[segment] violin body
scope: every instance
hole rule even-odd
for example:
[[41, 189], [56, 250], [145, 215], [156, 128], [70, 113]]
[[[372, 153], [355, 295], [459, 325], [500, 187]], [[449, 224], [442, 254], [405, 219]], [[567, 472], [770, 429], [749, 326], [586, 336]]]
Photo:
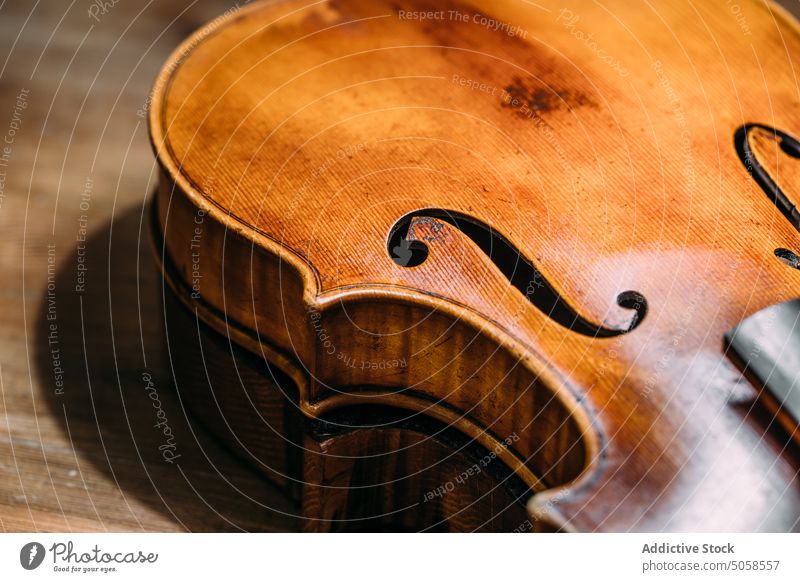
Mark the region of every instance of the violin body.
[[295, 496], [311, 530], [392, 529], [619, 531], [787, 531], [799, 528], [798, 456], [790, 434], [758, 406], [758, 390], [727, 355], [722, 336], [749, 315], [800, 295], [800, 273], [775, 250], [800, 253], [796, 215], [792, 214], [800, 177], [791, 135], [800, 135], [795, 55], [800, 55], [797, 24], [772, 3], [741, 0], [736, 13], [717, 2], [603, 3], [446, 2], [331, 1], [313, 4], [289, 0], [249, 5], [207, 25], [179, 47], [156, 82], [150, 113], [150, 132], [162, 175], [153, 208], [157, 252], [169, 287], [167, 313], [179, 389], [190, 409], [250, 462]]

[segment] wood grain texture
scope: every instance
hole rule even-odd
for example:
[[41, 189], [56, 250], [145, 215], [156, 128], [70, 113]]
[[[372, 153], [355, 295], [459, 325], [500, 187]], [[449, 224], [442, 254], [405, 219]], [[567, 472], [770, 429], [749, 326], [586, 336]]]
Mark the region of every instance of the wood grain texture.
[[[159, 274], [152, 256], [148, 221], [142, 218], [157, 176], [143, 113], [152, 82], [171, 49], [195, 29], [229, 7], [221, 2], [120, 2], [97, 22], [87, 17], [87, 3], [6, 1], [0, 7], [0, 141], [7, 137], [22, 90], [28, 91], [0, 183], [0, 256], [2, 309], [0, 313], [0, 531], [280, 531], [301, 529], [294, 503], [188, 417], [174, 387], [166, 346]], [[149, 372], [181, 457], [173, 465], [164, 461], [159, 450], [165, 437], [142, 375]], [[58, 348], [63, 393], [58, 395], [52, 350]], [[83, 291], [77, 293], [79, 257], [86, 268]], [[53, 284], [55, 320], [49, 320], [48, 284]], [[57, 326], [57, 344], [50, 344], [51, 323]]]
[[360, 531], [434, 531], [438, 532], [540, 530], [546, 526], [541, 520], [532, 522], [526, 514], [525, 503], [530, 496], [529, 488], [502, 463], [496, 451], [487, 450], [444, 423], [434, 421], [426, 415], [410, 414], [391, 408], [372, 405], [346, 408], [313, 421], [302, 417], [293, 383], [265, 358], [254, 355], [200, 322], [170, 294], [166, 298], [167, 325], [179, 396], [193, 416], [243, 459], [284, 491], [297, 505], [295, 512], [303, 516], [303, 530], [314, 532]]
[[[0, 266], [2, 270], [0, 327], [0, 529], [6, 531], [201, 531], [299, 529], [302, 524], [263, 508], [268, 504], [291, 513], [292, 503], [195, 425], [191, 434], [172, 386], [169, 356], [162, 355], [160, 285], [146, 245], [145, 201], [158, 180], [142, 117], [153, 80], [174, 48], [205, 23], [236, 6], [234, 2], [156, 0], [150, 3], [119, 2], [97, 22], [88, 18], [86, 4], [5, 0], [0, 10], [0, 137], [5, 136], [21, 89], [31, 90], [5, 174], [0, 202]], [[708, 348], [701, 353], [702, 365], [672, 359], [669, 368], [692, 370], [669, 406], [698, 415], [686, 399], [703, 396], [725, 411], [720, 417], [704, 412], [702, 419], [740, 429], [735, 439], [698, 438], [700, 457], [678, 479], [681, 490], [665, 502], [672, 507], [688, 498], [687, 516], [676, 528], [697, 529], [703, 513], [688, 511], [722, 481], [721, 492], [758, 491], [748, 502], [726, 495], [711, 504], [714, 512], [728, 510], [728, 520], [707, 522], [707, 528], [748, 529], [757, 512], [777, 496], [770, 487], [759, 489], [773, 472], [786, 476], [791, 470], [781, 460], [753, 482], [744, 477], [767, 464], [762, 455], [775, 455], [777, 436], [753, 446], [769, 420], [756, 415], [742, 424], [754, 397], [746, 384], [731, 392], [731, 380], [709, 382], [719, 357], [712, 333], [737, 317], [726, 314], [722, 323], [709, 316], [697, 325], [709, 325]], [[161, 441], [141, 400], [142, 344], [170, 419], [181, 422], [179, 446], [195, 460], [182, 464], [185, 480], [154, 455]], [[71, 395], [65, 407], [56, 397], [45, 324], [49, 244], [55, 244], [59, 327], [70, 348], [64, 367]], [[682, 54], [681, 45], [695, 46], [691, 61], [712, 71], [683, 82], [726, 86], [714, 72], [726, 51], [699, 46], [717, 36], [708, 32], [694, 14], [687, 15], [673, 32], [698, 38], [698, 45], [677, 42], [668, 29], [660, 50]], [[564, 220], [554, 214], [532, 221], [543, 234], [571, 233], [598, 219], [629, 232], [632, 221], [620, 224], [605, 221], [608, 204], [587, 205], [578, 194]], [[777, 67], [790, 61], [785, 47], [764, 46], [745, 36], [757, 73], [726, 78], [734, 99], [766, 85], [759, 65]], [[92, 250], [83, 317], [73, 292], [81, 203], [88, 176], [93, 181], [87, 227]], [[773, 115], [786, 115], [773, 96], [768, 105], [753, 97], [737, 118], [770, 121]], [[780, 26], [787, 44], [793, 38], [780, 23], [764, 21], [760, 4], [738, 2], [751, 28], [760, 20], [762, 29]], [[663, 453], [664, 471], [675, 470], [690, 452], [666, 441], [653, 454]], [[652, 265], [667, 273], [682, 256], [685, 229], [668, 234], [679, 247]], [[669, 218], [689, 196], [664, 189], [657, 215]], [[462, 91], [474, 107], [492, 108], [485, 93], [447, 84], [448, 92]], [[730, 226], [747, 234], [753, 223], [743, 217], [750, 208], [733, 206]], [[714, 171], [704, 178], [743, 181], [736, 168], [710, 163]], [[623, 185], [644, 180], [639, 164], [626, 163]], [[712, 265], [731, 260], [726, 246], [713, 244]], [[739, 204], [729, 190], [718, 188], [718, 208]], [[121, 412], [122, 403], [137, 407], [130, 413], [138, 451]], [[598, 32], [581, 5], [578, 31]], [[753, 283], [754, 275], [730, 269], [732, 284]], [[325, 174], [326, 158], [314, 157], [305, 170]], [[589, 126], [581, 138], [618, 131], [618, 123], [606, 129]], [[607, 401], [610, 383], [592, 390], [594, 401]], [[571, 351], [574, 346], [549, 345], [548, 359]], [[702, 111], [709, 115], [729, 99], [708, 100]], [[598, 369], [618, 372], [613, 358], [602, 359]], [[641, 343], [630, 336], [619, 341], [634, 353]], [[761, 205], [758, 188], [747, 186], [754, 204]], [[770, 214], [762, 223], [768, 230], [781, 219]], [[110, 238], [114, 259], [112, 276], [106, 254]], [[787, 509], [785, 522], [771, 529], [789, 529], [792, 515]], [[323, 178], [315, 177], [304, 191], [315, 191]], [[112, 345], [110, 299], [117, 331]], [[643, 13], [641, 20], [660, 22], [656, 13]], [[725, 39], [738, 38], [729, 21]], [[619, 182], [605, 181], [610, 193], [620, 186]], [[250, 497], [235, 491], [219, 472]], [[699, 474], [701, 492], [691, 492]], [[718, 140], [727, 145], [720, 123]], [[779, 92], [791, 101], [793, 89]], [[626, 455], [613, 450], [612, 462]], [[670, 111], [670, 103], [662, 102], [659, 110]], [[677, 421], [677, 435], [688, 431]], [[84, 353], [92, 355], [88, 373]], [[600, 164], [599, 176], [611, 166]], [[782, 163], [781, 172], [796, 171]], [[569, 361], [560, 366], [571, 373]]]
[[[254, 4], [200, 30], [175, 51], [156, 84], [149, 126], [162, 170], [157, 206], [163, 257], [175, 265], [174, 289], [209, 325], [256, 353], [266, 350], [298, 385], [300, 410], [311, 418], [367, 401], [419, 412], [451, 425], [489, 449], [513, 434], [520, 438], [501, 458], [535, 492], [528, 510], [558, 528], [586, 531], [669, 530], [780, 531], [798, 529], [797, 451], [753, 409], [755, 391], [724, 356], [722, 334], [748, 315], [800, 291], [798, 272], [775, 259], [774, 248], [798, 248], [798, 232], [754, 183], [733, 144], [736, 130], [751, 122], [799, 133], [798, 90], [793, 59], [800, 53], [798, 26], [772, 3], [741, 2], [746, 22], [714, 2], [667, 2], [645, 7], [627, 2], [580, 3], [452, 2], [441, 4], [405, 1]], [[531, 305], [485, 253], [453, 226], [433, 219], [419, 233], [429, 249], [428, 260], [414, 268], [400, 267], [387, 253], [387, 240], [400, 218], [426, 208], [451, 210], [491, 226], [527, 258], [572, 311], [596, 325], [622, 320], [618, 294], [633, 289], [647, 298], [648, 314], [631, 333], [601, 338], [574, 333]], [[797, 164], [775, 147], [764, 149], [765, 163]], [[439, 10], [443, 16], [420, 19], [414, 13]]]

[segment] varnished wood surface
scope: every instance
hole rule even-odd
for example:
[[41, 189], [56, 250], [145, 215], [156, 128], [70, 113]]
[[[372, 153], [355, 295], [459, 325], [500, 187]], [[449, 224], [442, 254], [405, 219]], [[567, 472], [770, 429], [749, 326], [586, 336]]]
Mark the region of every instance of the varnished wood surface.
[[[298, 529], [299, 524], [262, 507], [290, 507], [261, 477], [220, 448], [195, 427], [204, 455], [190, 433], [170, 385], [170, 368], [160, 354], [161, 314], [154, 266], [150, 264], [142, 217], [145, 201], [155, 184], [153, 160], [140, 110], [145, 106], [152, 81], [171, 51], [199, 26], [236, 5], [224, 2], [155, 1], [150, 3], [119, 2], [96, 22], [87, 17], [87, 4], [6, 0], [0, 7], [0, 136], [4, 136], [21, 89], [31, 91], [12, 153], [0, 207], [0, 265], [2, 269], [0, 327], [0, 525], [3, 531], [143, 531]], [[183, 476], [157, 458], [160, 435], [149, 429], [152, 411], [142, 397], [141, 374], [144, 368], [140, 334], [145, 340], [148, 368], [156, 379], [161, 398], [186, 459]], [[68, 391], [65, 399], [56, 399], [44, 323], [48, 247], [55, 244], [60, 341], [70, 347], [64, 366]], [[78, 299], [69, 292], [74, 283], [81, 196], [89, 175], [93, 181], [88, 221], [92, 250], [82, 324]], [[105, 252], [111, 232], [114, 257], [111, 281]], [[135, 448], [120, 405], [124, 400], [136, 435]], [[114, 345], [110, 335], [109, 295], [114, 305]], [[83, 340], [92, 363], [87, 375]], [[145, 316], [138, 317], [137, 296]]]
[[[89, 3], [0, 1], [0, 141], [6, 135], [20, 91], [29, 91], [5, 174], [0, 212], [0, 266], [2, 270], [0, 322], [0, 531], [267, 531], [300, 529], [293, 504], [271, 484], [190, 421], [176, 395], [164, 346], [160, 283], [150, 249], [148, 221], [141, 218], [155, 183], [155, 168], [142, 111], [155, 75], [174, 46], [202, 24], [233, 6], [222, 2], [158, 2], [119, 2], [96, 22], [87, 15]], [[65, 393], [57, 395], [50, 348], [47, 294], [49, 245], [53, 245], [56, 326]], [[181, 457], [173, 464], [165, 463], [158, 448], [166, 439], [142, 376], [149, 372]], [[87, 228], [85, 290], [75, 293], [82, 214]], [[87, 179], [91, 179], [91, 195], [84, 201]]]
[[[800, 129], [795, 61], [800, 49], [798, 25], [772, 3], [741, 2], [744, 18], [714, 2], [591, 3], [450, 2], [424, 20], [415, 15], [438, 7], [412, 0], [404, 2], [287, 2], [251, 6], [196, 33], [173, 54], [157, 84], [150, 120], [153, 141], [164, 171], [157, 203], [166, 259], [175, 264], [186, 304], [214, 327], [257, 353], [267, 350], [299, 384], [299, 407], [310, 418], [368, 400], [435, 416], [488, 447], [513, 434], [521, 437], [502, 457], [536, 493], [529, 508], [558, 527], [573, 530], [793, 530], [800, 519], [797, 453], [753, 409], [755, 391], [724, 356], [721, 335], [749, 314], [800, 292], [798, 273], [776, 259], [773, 249], [798, 247], [797, 231], [754, 183], [733, 142], [741, 125], [760, 122], [796, 134]], [[581, 320], [604, 328], [604, 338], [569, 331], [512, 287], [494, 262], [456, 228], [431, 216], [448, 211], [484, 223], [523, 255]], [[386, 240], [402, 216], [422, 214], [408, 235], [428, 245], [429, 258], [415, 268], [403, 268], [390, 259]], [[616, 298], [645, 297], [647, 314], [629, 334], [616, 333], [627, 314]], [[350, 366], [343, 354], [365, 363], [409, 358], [402, 369]], [[773, 141], [763, 152], [766, 166], [792, 164]], [[514, 26], [515, 34], [501, 34], [483, 21]], [[780, 173], [783, 189], [796, 201], [794, 184]]]

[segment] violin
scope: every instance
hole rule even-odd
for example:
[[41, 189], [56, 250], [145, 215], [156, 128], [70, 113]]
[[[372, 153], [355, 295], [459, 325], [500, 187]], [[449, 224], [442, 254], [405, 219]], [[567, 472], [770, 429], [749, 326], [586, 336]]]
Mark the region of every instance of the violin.
[[764, 1], [572, 2], [373, 0], [281, 1], [239, 7], [197, 31], [176, 50], [155, 82], [148, 122], [161, 177], [152, 205], [154, 244], [162, 268], [170, 355], [181, 400], [206, 427], [294, 499], [308, 531], [792, 531], [800, 524], [797, 440], [797, 335], [793, 333], [800, 290], [800, 190], [800, 94], [794, 58], [800, 55], [799, 26], [781, 7]]

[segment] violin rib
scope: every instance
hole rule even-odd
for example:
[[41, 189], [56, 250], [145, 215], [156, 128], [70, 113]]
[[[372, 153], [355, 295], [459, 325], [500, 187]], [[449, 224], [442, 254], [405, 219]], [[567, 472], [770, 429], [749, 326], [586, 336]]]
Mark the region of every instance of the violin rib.
[[[155, 83], [148, 120], [161, 178], [153, 203], [154, 244], [170, 290], [170, 313], [181, 339], [200, 334], [222, 350], [209, 357], [198, 347], [175, 345], [186, 402], [201, 420], [259, 470], [292, 492], [312, 531], [345, 529], [641, 531], [786, 531], [800, 528], [797, 450], [769, 415], [752, 413], [759, 392], [726, 356], [722, 335], [756, 312], [799, 296], [797, 218], [800, 125], [794, 61], [800, 53], [800, 31], [791, 17], [769, 2], [741, 0], [748, 27], [718, 1], [679, 0], [642, 4], [619, 0], [579, 3], [455, 0], [435, 10], [421, 0], [352, 0], [316, 3], [255, 2], [201, 28], [177, 49]], [[219, 363], [216, 382], [196, 378], [186, 367], [206, 356]]]

